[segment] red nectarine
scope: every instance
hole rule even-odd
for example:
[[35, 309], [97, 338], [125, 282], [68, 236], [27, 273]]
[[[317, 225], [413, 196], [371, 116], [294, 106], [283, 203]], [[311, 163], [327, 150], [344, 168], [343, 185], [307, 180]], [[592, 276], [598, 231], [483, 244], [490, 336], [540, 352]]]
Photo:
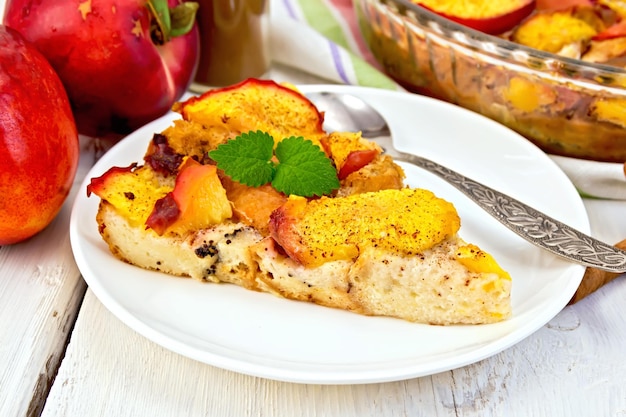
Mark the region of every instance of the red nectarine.
[[59, 78], [43, 55], [17, 32], [0, 25], [0, 245], [10, 244], [22, 241], [36, 234], [46, 227], [58, 213], [70, 190], [78, 166], [79, 146], [77, 130], [67, 95]]
[[191, 82], [197, 68], [199, 37], [194, 17], [195, 9], [191, 3], [174, 0], [93, 0], [87, 1], [65, 0], [7, 0], [4, 24], [18, 31], [44, 54], [63, 82], [71, 101], [79, 132], [86, 135], [117, 139], [169, 111], [172, 104], [182, 96]]

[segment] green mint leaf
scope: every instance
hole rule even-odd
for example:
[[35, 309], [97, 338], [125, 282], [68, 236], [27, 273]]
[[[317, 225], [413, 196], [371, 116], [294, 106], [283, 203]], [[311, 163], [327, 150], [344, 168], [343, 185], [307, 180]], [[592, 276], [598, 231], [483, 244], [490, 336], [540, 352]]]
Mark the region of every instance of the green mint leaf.
[[275, 153], [279, 163], [276, 170], [272, 185], [275, 189], [288, 195], [297, 195], [305, 197], [320, 196], [328, 194], [337, 189], [340, 185], [336, 170], [331, 161], [321, 149], [310, 141], [303, 138], [303, 137], [292, 137], [281, 140], [276, 147]]
[[218, 146], [215, 150], [209, 152], [209, 157], [217, 163], [217, 167], [222, 170], [232, 179], [246, 185], [253, 187], [257, 187], [271, 182], [275, 174], [275, 164], [271, 161], [273, 154], [274, 140], [269, 134], [261, 131], [242, 133], [242, 134], [236, 138]]
[[[301, 137], [292, 137], [284, 139], [277, 144], [274, 152], [274, 139], [267, 133], [261, 131], [251, 132], [243, 134], [221, 145], [209, 153], [209, 157], [217, 163], [217, 167], [232, 179], [248, 186], [257, 187], [271, 182], [272, 186], [278, 191], [290, 195], [297, 195], [305, 197], [322, 196], [338, 189], [340, 185], [336, 169], [332, 162], [320, 148], [312, 142]], [[277, 164], [272, 161], [274, 156], [279, 160]]]

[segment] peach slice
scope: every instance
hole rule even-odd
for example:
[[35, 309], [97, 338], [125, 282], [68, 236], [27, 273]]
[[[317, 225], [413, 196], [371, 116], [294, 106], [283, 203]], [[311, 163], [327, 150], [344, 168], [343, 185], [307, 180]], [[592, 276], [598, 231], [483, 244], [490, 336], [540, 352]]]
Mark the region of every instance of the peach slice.
[[460, 219], [456, 210], [452, 204], [436, 196], [428, 190], [404, 188], [400, 190], [385, 190], [336, 198], [323, 197], [318, 199], [310, 200], [296, 196], [290, 196], [286, 203], [272, 213], [269, 224], [270, 236], [281, 246], [291, 259], [305, 266], [314, 267], [330, 261], [354, 259], [366, 248], [376, 248], [392, 253], [407, 255], [419, 254], [456, 234], [460, 226]]
[[501, 1], [485, 0], [463, 1], [463, 2], [452, 0], [414, 0], [415, 3], [441, 16], [473, 29], [489, 34], [495, 35], [503, 33], [513, 28], [534, 11], [536, 4], [536, 0], [521, 0]]
[[381, 148], [373, 142], [367, 141], [361, 137], [361, 134], [357, 132], [334, 132], [322, 139], [322, 147], [333, 161], [338, 171], [338, 175], [340, 180], [345, 178], [352, 173], [362, 168], [374, 160], [374, 158], [382, 152]]
[[213, 165], [203, 165], [188, 157], [182, 164], [173, 190], [155, 203], [154, 208], [147, 220], [146, 224], [160, 235], [169, 232], [184, 234], [189, 231], [200, 230], [222, 222], [232, 217], [232, 208], [217, 173], [217, 168]]
[[87, 188], [87, 196], [94, 194], [110, 204], [132, 224], [136, 226], [143, 225], [153, 209], [156, 202], [173, 190], [170, 184], [162, 183], [153, 170], [146, 166], [139, 166], [133, 164], [127, 167], [112, 167], [101, 176], [93, 178]]
[[303, 95], [293, 88], [268, 80], [249, 79], [235, 85], [209, 91], [197, 97], [193, 97], [184, 102], [176, 104], [173, 109], [181, 114], [185, 120], [191, 121], [213, 129], [220, 129], [235, 135], [260, 130], [268, 133], [277, 141], [290, 136], [301, 136], [318, 144], [325, 133], [322, 127], [323, 121], [323, 114]]
[[623, 20], [610, 26], [606, 29], [595, 35], [592, 39], [595, 41], [599, 41], [608, 40], [612, 39], [619, 38], [626, 36], [626, 20]]
[[177, 177], [175, 186], [172, 195], [180, 210], [180, 215], [176, 221], [168, 230], [183, 232], [190, 230], [199, 230], [222, 222], [232, 217], [232, 208], [218, 175], [216, 165], [203, 165], [189, 158], [183, 164]]
[[269, 183], [258, 187], [251, 187], [237, 182], [224, 175], [222, 182], [228, 198], [232, 204], [234, 217], [238, 220], [257, 229], [264, 236], [269, 236], [269, 228], [268, 223], [270, 215], [273, 211], [281, 206], [287, 201], [287, 197], [273, 188]]
[[562, 55], [569, 50], [574, 51], [567, 55], [573, 58], [578, 58], [579, 51], [583, 49], [583, 45], [591, 40], [598, 32], [595, 26], [599, 26], [596, 21], [591, 21], [583, 15], [579, 15], [575, 9], [554, 12], [538, 13], [525, 21], [512, 33], [512, 41], [533, 48], [548, 52]]

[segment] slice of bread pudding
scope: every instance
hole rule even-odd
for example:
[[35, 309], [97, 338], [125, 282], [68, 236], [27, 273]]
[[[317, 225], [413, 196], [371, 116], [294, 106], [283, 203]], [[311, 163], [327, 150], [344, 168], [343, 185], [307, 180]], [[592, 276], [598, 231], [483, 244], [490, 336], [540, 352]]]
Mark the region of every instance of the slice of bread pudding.
[[[155, 134], [145, 154], [143, 165], [135, 164], [126, 168], [114, 167], [100, 177], [93, 179], [87, 191], [101, 198], [96, 220], [102, 237], [117, 258], [139, 267], [203, 281], [229, 283], [295, 300], [311, 302], [366, 315], [388, 316], [415, 322], [443, 325], [492, 323], [511, 317], [511, 278], [489, 254], [459, 238], [460, 219], [453, 205], [427, 190], [405, 188], [403, 170], [374, 143], [362, 139], [358, 132], [326, 134], [322, 129], [323, 115], [298, 91], [267, 81], [249, 80], [233, 87], [213, 91], [175, 106], [184, 117], [162, 132]], [[259, 126], [278, 135], [307, 137], [324, 151], [337, 171], [339, 186], [332, 194], [319, 197], [302, 197], [280, 193], [271, 185], [251, 186], [232, 180], [207, 154], [224, 142]]]

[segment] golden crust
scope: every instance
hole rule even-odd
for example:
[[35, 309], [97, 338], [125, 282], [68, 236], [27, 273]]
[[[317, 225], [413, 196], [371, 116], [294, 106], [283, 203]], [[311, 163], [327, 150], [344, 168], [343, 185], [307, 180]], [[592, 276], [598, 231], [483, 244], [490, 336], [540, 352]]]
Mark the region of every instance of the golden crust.
[[334, 198], [324, 197], [313, 200], [292, 196], [287, 202], [272, 213], [269, 226], [271, 235], [285, 250], [289, 256], [306, 266], [318, 266], [331, 260], [355, 260], [367, 247], [376, 247], [391, 253], [409, 256], [415, 256], [456, 234], [460, 227], [460, 219], [453, 205], [446, 201], [437, 197], [429, 190], [404, 188], [400, 190], [383, 190]]

